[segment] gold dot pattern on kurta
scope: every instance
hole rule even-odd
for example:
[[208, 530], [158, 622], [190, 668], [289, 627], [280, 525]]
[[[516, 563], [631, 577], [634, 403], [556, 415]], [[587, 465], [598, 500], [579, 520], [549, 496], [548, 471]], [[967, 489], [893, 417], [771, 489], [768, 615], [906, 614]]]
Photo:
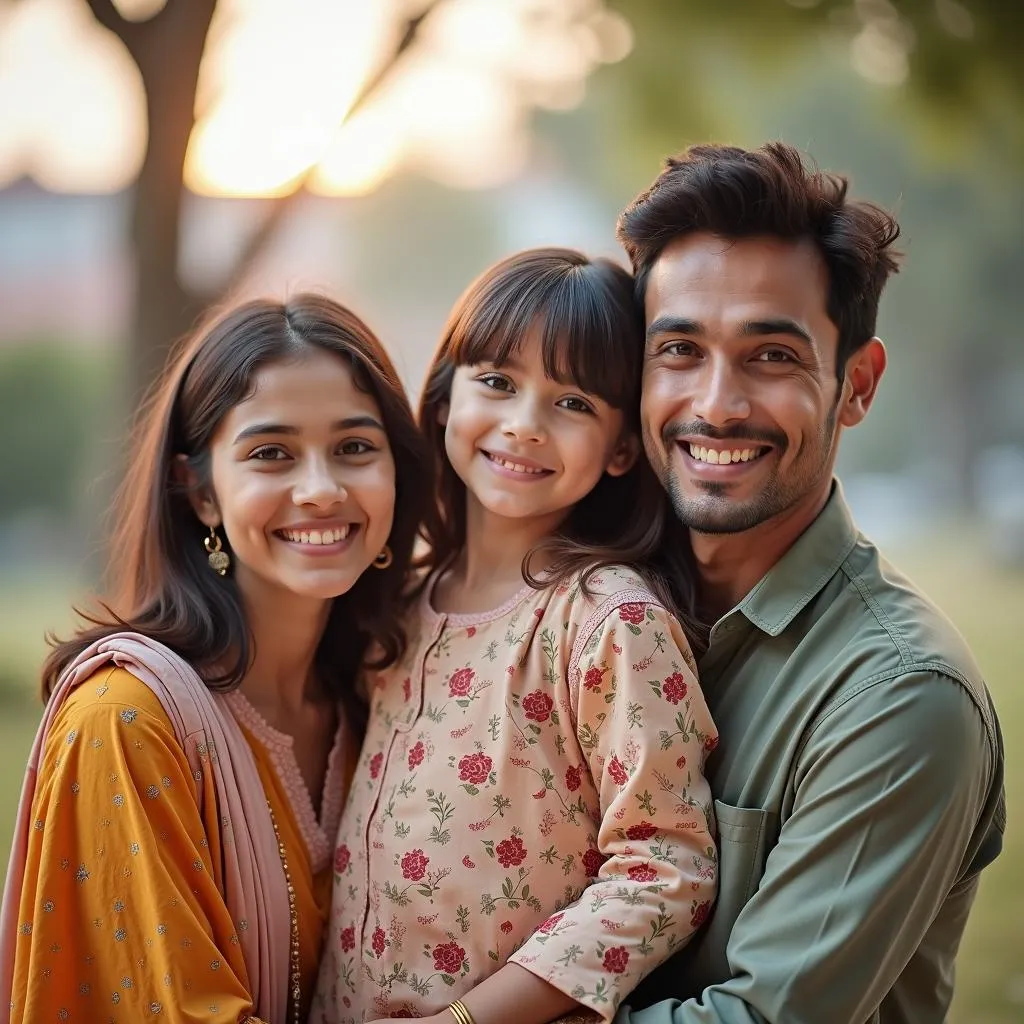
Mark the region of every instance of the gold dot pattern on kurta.
[[[222, 894], [220, 874], [222, 833], [231, 825], [219, 812], [213, 774], [191, 766], [156, 695], [123, 669], [106, 668], [73, 692], [58, 713], [46, 740], [32, 812], [25, 877], [20, 906], [11, 1020], [15, 1022], [65, 1020], [126, 1024], [155, 1017], [172, 1022], [203, 1019], [210, 1013], [225, 1021], [247, 1019], [253, 1011], [239, 933], [249, 928], [246, 920], [232, 921]], [[262, 744], [246, 733], [290, 850], [305, 929], [302, 962], [305, 989], [312, 990], [330, 887], [330, 869], [314, 880], [303, 838]], [[204, 742], [198, 755], [201, 763], [216, 763], [216, 752]]]

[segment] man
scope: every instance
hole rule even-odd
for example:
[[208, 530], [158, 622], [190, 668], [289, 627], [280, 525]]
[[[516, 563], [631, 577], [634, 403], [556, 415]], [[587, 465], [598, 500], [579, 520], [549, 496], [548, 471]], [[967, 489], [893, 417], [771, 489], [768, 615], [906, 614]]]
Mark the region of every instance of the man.
[[791, 147], [775, 143], [756, 150], [696, 146], [677, 159], [621, 215], [618, 234], [632, 260], [648, 326], [642, 411], [646, 451], [692, 541], [702, 621], [712, 624], [699, 672], [722, 742], [708, 762], [721, 846], [720, 894], [712, 920], [697, 940], [649, 977], [618, 1016], [619, 1024], [697, 1024], [701, 1022], [940, 1023], [951, 1002], [955, 956], [982, 868], [998, 854], [1004, 823], [1002, 744], [991, 700], [969, 651], [950, 623], [857, 532], [833, 472], [839, 436], [866, 416], [886, 366], [885, 348], [874, 334], [879, 295], [896, 265], [894, 219], [874, 205], [848, 200], [846, 179], [809, 169]]

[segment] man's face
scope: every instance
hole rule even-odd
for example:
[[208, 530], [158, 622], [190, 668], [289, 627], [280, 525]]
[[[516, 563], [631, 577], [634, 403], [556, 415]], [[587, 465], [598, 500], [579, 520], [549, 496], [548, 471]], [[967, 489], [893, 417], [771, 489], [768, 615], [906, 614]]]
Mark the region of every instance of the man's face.
[[742, 532], [805, 504], [819, 506], [830, 486], [837, 438], [836, 410], [843, 390], [836, 373], [838, 330], [826, 313], [828, 278], [823, 260], [811, 244], [764, 237], [733, 241], [702, 233], [680, 237], [667, 246], [651, 269], [646, 291], [645, 311], [648, 328], [642, 400], [643, 439], [649, 460], [668, 491], [678, 518], [694, 531], [713, 534]]

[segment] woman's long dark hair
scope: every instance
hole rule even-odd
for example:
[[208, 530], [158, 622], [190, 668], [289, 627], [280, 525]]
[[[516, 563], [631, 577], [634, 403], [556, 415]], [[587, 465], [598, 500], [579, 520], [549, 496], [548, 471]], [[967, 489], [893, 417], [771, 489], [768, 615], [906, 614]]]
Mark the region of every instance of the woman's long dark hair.
[[316, 656], [317, 671], [329, 694], [343, 701], [360, 726], [366, 715], [353, 686], [354, 676], [372, 640], [381, 666], [394, 661], [405, 649], [402, 596], [416, 536], [429, 512], [433, 487], [431, 455], [416, 425], [401, 382], [379, 341], [362, 321], [346, 308], [316, 294], [301, 294], [285, 304], [262, 300], [242, 304], [198, 330], [170, 363], [139, 413], [136, 442], [126, 477], [113, 509], [115, 527], [107, 597], [72, 639], [54, 644], [41, 672], [44, 696], [51, 692], [63, 669], [93, 641], [123, 629], [139, 632], [171, 648], [200, 671], [210, 688], [223, 691], [237, 687], [251, 663], [254, 647], [238, 588], [230, 575], [221, 578], [210, 570], [203, 544], [207, 531], [193, 511], [184, 487], [175, 482], [174, 459], [184, 453], [201, 487], [210, 483], [210, 442], [225, 414], [251, 395], [259, 369], [313, 348], [333, 353], [348, 364], [356, 386], [376, 399], [396, 465], [395, 518], [388, 541], [394, 562], [384, 570], [367, 569], [347, 593], [335, 599]]
[[[466, 488], [446, 456], [443, 423], [456, 367], [488, 361], [500, 366], [515, 355], [530, 331], [539, 329], [544, 370], [555, 379], [570, 381], [624, 413], [626, 428], [639, 438], [639, 404], [644, 352], [643, 317], [635, 302], [632, 275], [610, 260], [589, 258], [573, 249], [546, 248], [523, 251], [496, 264], [471, 283], [451, 312], [428, 375], [419, 410], [420, 427], [433, 452], [440, 521], [428, 559], [430, 568], [446, 568], [466, 544]], [[657, 597], [678, 615], [689, 632], [694, 625], [692, 583], [671, 586], [654, 565], [669, 514], [665, 494], [642, 454], [630, 471], [617, 478], [605, 473], [594, 489], [575, 506], [558, 533], [531, 551], [523, 562], [524, 578], [539, 589], [580, 573], [583, 586], [600, 568], [617, 563], [634, 566]], [[530, 564], [543, 558], [547, 565], [541, 579], [531, 571]]]

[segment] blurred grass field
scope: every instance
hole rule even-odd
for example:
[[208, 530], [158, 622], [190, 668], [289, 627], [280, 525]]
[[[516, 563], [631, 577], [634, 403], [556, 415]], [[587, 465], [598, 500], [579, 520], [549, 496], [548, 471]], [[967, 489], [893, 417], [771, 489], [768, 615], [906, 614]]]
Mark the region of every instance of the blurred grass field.
[[[1024, 572], [999, 569], [968, 543], [966, 533], [920, 548], [891, 553], [894, 560], [946, 611], [971, 644], [996, 700], [1007, 750], [1006, 783], [1009, 808], [1009, 825], [1002, 856], [986, 872], [960, 955], [957, 995], [950, 1024], [1019, 1024], [1024, 1018], [1024, 739], [1024, 688], [1019, 684], [1024, 635]], [[0, 847], [4, 852], [1, 873], [6, 873], [6, 857], [27, 753], [40, 713], [34, 695], [39, 661], [44, 651], [43, 633], [47, 629], [66, 630], [70, 621], [71, 586], [64, 579], [6, 582], [0, 588], [0, 818]]]

